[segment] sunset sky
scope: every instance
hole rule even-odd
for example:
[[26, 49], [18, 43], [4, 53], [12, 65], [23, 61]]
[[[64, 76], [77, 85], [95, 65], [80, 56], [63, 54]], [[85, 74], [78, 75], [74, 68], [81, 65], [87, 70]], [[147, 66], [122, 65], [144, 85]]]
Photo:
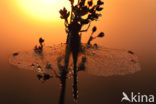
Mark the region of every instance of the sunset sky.
[[[0, 0], [0, 38], [1, 36], [0, 47], [5, 51], [13, 51], [23, 49], [30, 49], [36, 44], [39, 37], [43, 37], [46, 41], [46, 45], [59, 44], [57, 43], [65, 42], [66, 36], [67, 36], [65, 32], [63, 21], [58, 17], [60, 16], [58, 12], [60, 8], [66, 7], [70, 10], [70, 6], [68, 0]], [[98, 43], [103, 45], [107, 47], [120, 48], [131, 49], [135, 50], [139, 52], [143, 51], [144, 52], [150, 53], [156, 52], [156, 50], [152, 48], [156, 42], [155, 40], [156, 36], [156, 29], [155, 31], [156, 25], [156, 0], [104, 0], [105, 4], [104, 6], [103, 15], [96, 24], [95, 22], [90, 25], [92, 26], [96, 25], [98, 28], [98, 32], [104, 31], [106, 36], [102, 39], [97, 39]], [[88, 38], [90, 32], [83, 34], [82, 42], [86, 42]]]
[[[112, 48], [132, 50], [138, 56], [141, 67], [141, 71], [134, 74], [123, 76], [99, 77], [91, 75], [87, 73], [80, 72], [78, 76], [79, 103], [84, 104], [102, 104], [106, 103], [113, 104], [117, 104], [121, 103], [122, 94], [123, 90], [127, 93], [134, 92], [137, 94], [138, 91], [142, 94], [155, 94], [156, 88], [154, 81], [155, 81], [156, 65], [155, 63], [156, 57], [156, 0], [102, 0], [105, 2], [103, 11], [102, 12], [102, 17], [96, 22], [92, 22], [90, 30], [86, 33], [83, 34], [82, 39], [83, 43], [87, 41], [91, 32], [92, 26], [97, 26], [97, 31], [95, 35], [101, 32], [105, 32], [105, 37], [94, 41], [101, 45], [105, 47]], [[59, 79], [53, 78], [44, 83], [38, 80], [34, 71], [26, 70], [21, 70], [14, 66], [9, 63], [9, 59], [13, 52], [25, 51], [32, 50], [34, 46], [38, 43], [38, 39], [41, 37], [45, 39], [45, 45], [49, 45], [58, 44], [62, 42], [65, 42], [67, 34], [65, 32], [64, 22], [60, 19], [59, 10], [65, 6], [69, 11], [70, 7], [68, 0], [0, 0], [0, 85], [0, 104], [57, 104], [59, 99], [60, 88], [60, 84]], [[67, 82], [66, 104], [72, 104], [73, 100], [72, 79], [69, 79]], [[23, 59], [25, 62], [25, 58], [20, 58]], [[107, 64], [105, 63], [101, 61], [101, 63]]]

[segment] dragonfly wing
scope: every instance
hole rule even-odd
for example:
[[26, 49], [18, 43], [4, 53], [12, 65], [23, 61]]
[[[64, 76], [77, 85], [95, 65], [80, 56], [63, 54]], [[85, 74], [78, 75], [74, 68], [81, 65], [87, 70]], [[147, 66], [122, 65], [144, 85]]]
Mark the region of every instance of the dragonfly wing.
[[58, 72], [59, 68], [58, 70], [58, 60], [61, 60], [61, 64], [63, 63], [63, 59], [65, 51], [66, 44], [58, 44], [60, 45], [55, 45], [51, 47], [51, 46], [44, 47], [43, 50], [42, 54], [38, 54], [34, 52], [34, 50], [27, 51], [21, 52], [17, 52], [13, 54], [9, 57], [9, 63], [19, 68], [26, 69], [28, 69], [40, 72], [53, 72], [50, 70], [54, 70]]
[[86, 62], [86, 69], [89, 73], [100, 76], [106, 76], [119, 75], [123, 75], [133, 73], [139, 71], [141, 69], [140, 66], [138, 58], [132, 51], [125, 50], [119, 49], [113, 49], [101, 47], [98, 46], [98, 48], [85, 48]]

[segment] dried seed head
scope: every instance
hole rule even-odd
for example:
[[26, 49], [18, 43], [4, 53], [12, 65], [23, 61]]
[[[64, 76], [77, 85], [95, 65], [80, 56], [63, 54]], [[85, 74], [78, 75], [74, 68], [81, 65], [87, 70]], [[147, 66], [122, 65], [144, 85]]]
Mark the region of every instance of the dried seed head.
[[96, 37], [103, 37], [104, 35], [104, 33], [102, 32]]
[[92, 33], [94, 33], [97, 29], [95, 25], [92, 29]]

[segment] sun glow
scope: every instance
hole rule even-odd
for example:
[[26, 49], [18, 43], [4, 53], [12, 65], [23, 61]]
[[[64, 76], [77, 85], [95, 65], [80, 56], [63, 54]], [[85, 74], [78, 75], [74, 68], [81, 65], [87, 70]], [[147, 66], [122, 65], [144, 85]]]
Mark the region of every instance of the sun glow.
[[17, 0], [17, 2], [20, 7], [21, 8], [23, 8], [21, 9], [27, 13], [27, 15], [28, 15], [36, 19], [44, 20], [49, 21], [54, 21], [60, 19], [59, 16], [60, 18], [59, 10], [63, 8], [63, 7], [67, 7], [68, 10], [70, 10], [70, 5], [69, 0]]

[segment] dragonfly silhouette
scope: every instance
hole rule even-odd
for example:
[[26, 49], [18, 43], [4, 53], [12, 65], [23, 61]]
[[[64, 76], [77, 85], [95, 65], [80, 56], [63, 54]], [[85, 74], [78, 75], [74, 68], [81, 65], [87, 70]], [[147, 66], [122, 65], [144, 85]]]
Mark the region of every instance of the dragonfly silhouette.
[[[101, 11], [103, 10], [102, 6], [104, 3], [103, 1], [99, 0], [95, 3], [91, 0], [92, 1], [84, 0], [79, 0], [76, 4], [74, 0], [69, 0], [71, 4], [71, 10], [70, 12], [65, 8], [59, 11], [61, 16], [59, 18], [64, 19], [65, 29], [67, 34], [67, 38], [66, 43], [52, 46], [47, 46], [43, 47], [44, 40], [41, 37], [39, 40], [40, 46], [35, 46], [34, 50], [29, 51], [25, 52], [17, 52], [12, 55], [9, 60], [10, 63], [19, 67], [20, 68], [28, 69], [32, 69], [43, 74], [36, 75], [40, 80], [44, 81], [53, 77], [56, 77], [60, 79], [62, 87], [60, 97], [59, 104], [64, 104], [64, 100], [66, 83], [66, 78], [73, 76], [73, 90], [74, 100], [76, 104], [78, 97], [77, 78], [77, 71], [87, 71], [92, 74], [101, 76], [122, 75], [133, 73], [141, 69], [139, 63], [137, 56], [131, 50], [112, 49], [100, 46], [96, 44], [92, 44], [92, 41], [97, 38], [101, 38], [104, 37], [104, 33], [102, 32], [95, 36], [94, 35], [97, 29], [95, 26], [92, 28], [92, 32], [88, 41], [85, 45], [81, 43], [81, 38], [82, 32], [87, 32], [90, 27], [90, 23], [97, 20], [101, 15]], [[83, 30], [82, 28], [84, 25], [88, 25], [87, 29]]]

